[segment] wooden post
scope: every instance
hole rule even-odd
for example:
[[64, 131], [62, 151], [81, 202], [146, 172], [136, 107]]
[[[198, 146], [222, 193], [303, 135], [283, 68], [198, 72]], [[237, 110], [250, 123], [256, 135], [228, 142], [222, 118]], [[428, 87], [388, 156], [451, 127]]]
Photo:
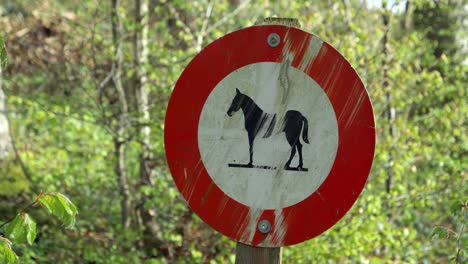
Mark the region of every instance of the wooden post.
[[235, 263], [238, 264], [280, 264], [281, 262], [282, 247], [270, 248], [254, 247], [249, 245], [238, 242], [236, 250], [236, 258]]
[[[235, 264], [281, 264], [282, 247], [270, 248], [256, 247], [245, 244], [238, 242], [236, 250], [236, 257]], [[298, 19], [292, 18], [283, 18], [270, 17], [262, 19], [255, 22], [255, 25], [281, 25], [299, 28], [301, 27]]]
[[255, 23], [255, 25], [282, 25], [292, 27], [301, 28], [301, 26], [299, 20], [295, 18], [286, 18], [272, 17], [268, 17], [266, 18], [257, 20]]

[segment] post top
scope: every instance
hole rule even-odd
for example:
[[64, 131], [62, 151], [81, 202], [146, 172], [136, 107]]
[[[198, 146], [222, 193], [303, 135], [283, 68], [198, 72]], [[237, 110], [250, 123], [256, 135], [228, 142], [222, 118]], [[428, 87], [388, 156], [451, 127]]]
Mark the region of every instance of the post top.
[[268, 18], [258, 19], [255, 23], [255, 25], [281, 25], [294, 27], [298, 28], [302, 28], [301, 27], [299, 20], [296, 18], [291, 18], [271, 17], [266, 17]]

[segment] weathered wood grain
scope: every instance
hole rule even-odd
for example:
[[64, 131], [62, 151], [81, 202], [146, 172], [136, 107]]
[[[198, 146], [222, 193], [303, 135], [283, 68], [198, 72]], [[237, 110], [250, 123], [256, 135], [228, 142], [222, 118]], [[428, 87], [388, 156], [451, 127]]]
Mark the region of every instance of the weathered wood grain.
[[235, 263], [238, 264], [281, 264], [281, 258], [282, 248], [279, 247], [275, 248], [266, 248], [249, 246], [249, 245], [238, 242], [236, 252], [236, 258]]
[[255, 25], [281, 25], [299, 28], [301, 28], [301, 26], [299, 20], [295, 18], [284, 18], [272, 17], [268, 17], [266, 18], [260, 19], [255, 22]]

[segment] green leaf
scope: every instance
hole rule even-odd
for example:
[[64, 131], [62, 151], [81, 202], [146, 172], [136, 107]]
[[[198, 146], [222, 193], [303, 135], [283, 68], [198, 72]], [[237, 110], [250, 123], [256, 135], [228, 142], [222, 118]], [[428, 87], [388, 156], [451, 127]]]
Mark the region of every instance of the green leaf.
[[27, 242], [28, 244], [32, 245], [36, 236], [36, 224], [34, 220], [26, 213], [20, 213], [14, 218], [12, 222], [8, 223], [5, 227], [5, 232], [7, 237], [13, 241], [19, 243], [23, 243]]
[[74, 225], [76, 216], [78, 213], [76, 206], [64, 195], [60, 193], [49, 193], [41, 195], [38, 200], [50, 213], [58, 218], [64, 224], [66, 228], [72, 228]]
[[457, 215], [461, 213], [463, 213], [462, 212], [466, 205], [461, 201], [457, 200], [452, 200], [450, 206], [450, 210], [453, 215]]
[[7, 53], [4, 44], [4, 40], [1, 36], [0, 39], [0, 67], [3, 68], [6, 66], [7, 58]]
[[433, 240], [444, 240], [452, 238], [452, 239], [456, 237], [454, 232], [447, 228], [438, 226], [439, 227], [434, 227], [430, 235], [430, 238]]
[[2, 237], [0, 237], [0, 263], [9, 264], [13, 264], [18, 263], [18, 258], [14, 251], [11, 248], [11, 242], [8, 240]]

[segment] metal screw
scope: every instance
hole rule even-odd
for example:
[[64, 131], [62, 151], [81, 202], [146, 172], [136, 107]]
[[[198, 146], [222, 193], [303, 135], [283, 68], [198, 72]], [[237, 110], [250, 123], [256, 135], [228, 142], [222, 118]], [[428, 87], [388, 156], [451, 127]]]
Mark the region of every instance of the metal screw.
[[279, 35], [276, 33], [272, 33], [268, 35], [267, 41], [270, 47], [276, 47], [280, 44], [281, 40]]
[[267, 220], [261, 220], [258, 224], [258, 229], [260, 233], [265, 234], [266, 234], [270, 232], [272, 227], [270, 222]]

